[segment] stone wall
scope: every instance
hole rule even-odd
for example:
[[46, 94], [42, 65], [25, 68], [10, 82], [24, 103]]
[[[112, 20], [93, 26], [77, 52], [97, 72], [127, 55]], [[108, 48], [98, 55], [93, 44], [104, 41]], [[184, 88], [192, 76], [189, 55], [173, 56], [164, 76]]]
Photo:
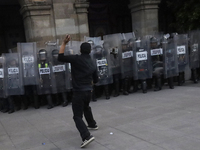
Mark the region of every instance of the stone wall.
[[66, 34], [70, 34], [73, 40], [79, 40], [77, 41], [83, 40], [84, 35], [88, 36], [89, 34], [87, 14], [87, 7], [89, 7], [89, 4], [85, 1], [81, 1], [76, 2], [75, 0], [19, 0], [21, 5], [21, 14], [23, 15], [25, 30], [26, 38], [27, 42], [31, 42], [34, 41], [38, 42], [38, 45], [42, 46], [45, 42], [50, 41], [55, 41], [59, 40], [60, 44]]
[[136, 35], [137, 36], [141, 36], [151, 34], [155, 34], [153, 33], [158, 32], [158, 5], [160, 2], [160, 0], [130, 0], [131, 4], [130, 2], [129, 8], [131, 9], [132, 19], [132, 28]]
[[[44, 45], [45, 42], [50, 41], [56, 41], [57, 39], [61, 42], [66, 34], [70, 34], [73, 40], [77, 40], [79, 41], [84, 39], [83, 36], [89, 36], [89, 33], [87, 9], [89, 6], [89, 2], [86, 0], [19, 0], [21, 7], [21, 14], [23, 15], [25, 30], [26, 38], [27, 42], [37, 41], [39, 45]], [[135, 31], [136, 36], [140, 36], [153, 33], [158, 31], [158, 5], [160, 2], [160, 0], [130, 0], [130, 4], [129, 7], [131, 11], [132, 19], [132, 27], [134, 33]]]

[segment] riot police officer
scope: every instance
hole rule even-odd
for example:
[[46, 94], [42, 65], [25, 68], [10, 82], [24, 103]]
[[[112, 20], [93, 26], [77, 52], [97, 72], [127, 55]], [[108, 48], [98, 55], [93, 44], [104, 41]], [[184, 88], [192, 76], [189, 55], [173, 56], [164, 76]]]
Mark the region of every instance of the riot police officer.
[[37, 61], [36, 48], [36, 43], [34, 42], [30, 43], [18, 43], [17, 48], [18, 48], [18, 52], [22, 61], [22, 70], [25, 94], [23, 95], [24, 109], [27, 109], [30, 103], [32, 102], [34, 103], [34, 107], [37, 109], [39, 108], [39, 104], [36, 85], [38, 85]]
[[45, 96], [47, 100], [48, 104], [47, 110], [48, 109], [50, 109], [54, 107], [54, 105], [52, 101], [52, 95], [51, 97], [52, 91], [51, 72], [49, 64], [49, 61], [47, 57], [47, 51], [44, 49], [40, 49], [39, 52], [38, 62], [39, 74], [39, 84], [37, 90], [38, 88], [38, 94], [41, 95]]
[[186, 67], [188, 64], [188, 38], [187, 34], [178, 34], [180, 35], [176, 35], [172, 38], [174, 38], [175, 46], [177, 52], [178, 64], [179, 75], [177, 76], [178, 78], [178, 85], [182, 85], [185, 81], [185, 75], [184, 77]]
[[133, 76], [133, 60], [132, 56], [133, 58], [132, 46], [128, 45], [128, 41], [127, 41], [124, 39], [123, 38], [121, 45], [122, 43], [122, 57], [121, 61], [122, 59], [121, 65], [122, 63], [122, 77], [123, 89], [123, 93], [124, 95], [128, 95], [130, 92], [130, 83], [133, 81], [131, 80]]
[[6, 64], [5, 69], [6, 67], [6, 75], [8, 76], [6, 79], [6, 83], [5, 83], [7, 88], [6, 91], [6, 95], [8, 98], [9, 112], [7, 113], [12, 113], [15, 111], [15, 107], [16, 105], [16, 110], [18, 110], [22, 107], [21, 106], [22, 101], [20, 96], [24, 94], [24, 90], [22, 76], [22, 72], [20, 63], [19, 54], [17, 53], [9, 53], [5, 54], [4, 55], [4, 56]]
[[68, 105], [67, 95], [66, 91], [67, 92], [66, 86], [67, 82], [70, 82], [70, 80], [67, 80], [67, 77], [69, 77], [69, 75], [67, 75], [66, 66], [66, 64], [62, 63], [57, 60], [59, 51], [58, 49], [53, 49], [52, 52], [52, 63], [53, 73], [53, 77], [52, 77], [54, 82], [53, 86], [53, 90], [56, 95], [57, 99], [57, 104], [58, 106], [61, 102], [63, 107], [64, 107]]
[[158, 39], [155, 37], [151, 37], [150, 39], [151, 55], [152, 62], [153, 74], [153, 78], [155, 82], [155, 84], [154, 91], [158, 91], [162, 89], [162, 84], [163, 68], [163, 63], [162, 59], [163, 51], [161, 47], [159, 39]]
[[164, 78], [167, 79], [169, 87], [172, 89], [174, 89], [174, 77], [178, 75], [178, 65], [177, 60], [178, 62], [177, 56], [177, 52], [176, 52], [174, 40], [172, 38], [168, 38], [171, 37], [167, 34], [168, 35], [164, 35], [164, 36], [161, 43], [162, 45], [163, 50], [163, 54], [164, 58], [163, 56], [164, 72]]
[[120, 95], [120, 79], [121, 77], [119, 71], [120, 73], [119, 69], [120, 71], [119, 58], [118, 47], [112, 47], [111, 50], [110, 54], [112, 69], [113, 77], [114, 93], [114, 97], [116, 97]]
[[200, 32], [198, 31], [190, 31], [189, 34], [189, 38], [190, 38], [189, 42], [188, 46], [189, 44], [188, 50], [189, 48], [189, 53], [191, 73], [191, 75], [192, 73], [191, 78], [194, 83], [198, 83], [198, 69], [200, 65], [199, 57], [199, 53], [200, 49], [199, 51], [200, 45], [199, 47]]
[[140, 40], [141, 39], [136, 39], [134, 43], [134, 47], [133, 51], [134, 57], [133, 56], [134, 64], [134, 80], [138, 80], [141, 84], [141, 86], [143, 93], [147, 93], [147, 79], [151, 79], [152, 77], [152, 67], [151, 63], [150, 46], [150, 42], [148, 38], [144, 37], [144, 38]]
[[121, 35], [119, 32], [118, 34], [114, 34], [106, 35], [103, 37], [104, 41], [104, 47], [108, 53], [109, 52], [110, 52], [109, 57], [110, 55], [110, 66], [112, 73], [113, 79], [114, 93], [114, 97], [116, 97], [120, 95], [121, 77], [121, 48], [120, 50], [121, 44]]
[[[103, 89], [105, 92], [106, 99], [110, 99], [109, 86], [113, 81], [112, 79], [112, 75], [110, 67], [110, 62], [109, 58], [110, 60], [109, 54], [102, 46], [98, 45], [96, 46], [95, 46], [91, 53], [92, 57], [93, 60], [97, 67], [97, 69], [99, 80], [97, 84], [96, 82], [96, 86], [103, 86]], [[104, 43], [104, 47], [106, 47], [106, 43]]]

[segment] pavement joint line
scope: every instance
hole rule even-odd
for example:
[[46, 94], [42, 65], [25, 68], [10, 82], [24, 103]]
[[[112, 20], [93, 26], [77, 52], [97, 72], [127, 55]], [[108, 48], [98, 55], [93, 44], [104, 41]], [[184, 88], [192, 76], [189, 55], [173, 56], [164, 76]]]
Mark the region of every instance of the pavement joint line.
[[114, 127], [109, 127], [119, 131], [129, 135], [136, 138], [148, 143], [163, 149], [164, 150], [169, 150], [156, 144], [148, 141], [139, 137], [138, 137], [134, 135], [121, 130]]
[[[54, 143], [53, 141], [52, 141], [39, 130], [36, 128], [38, 127], [36, 127], [32, 124], [31, 123], [31, 122], [24, 117], [23, 117], [26, 121], [30, 123], [32, 127], [33, 127], [42, 135], [50, 141], [50, 143], [51, 143], [58, 148]], [[34, 148], [33, 146], [32, 148]]]
[[6, 132], [6, 134], [9, 138], [12, 143], [12, 144], [16, 150], [17, 148], [11, 138], [6, 129], [0, 120], [2, 127], [3, 127], [5, 132]]
[[110, 149], [104, 145], [100, 143], [95, 139], [95, 142], [109, 150], [112, 150]]

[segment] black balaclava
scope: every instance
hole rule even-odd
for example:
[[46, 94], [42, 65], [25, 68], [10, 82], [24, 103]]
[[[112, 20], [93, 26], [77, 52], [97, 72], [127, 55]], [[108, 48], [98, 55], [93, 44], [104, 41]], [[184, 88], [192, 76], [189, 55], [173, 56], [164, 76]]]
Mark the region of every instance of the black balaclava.
[[80, 49], [80, 50], [82, 54], [89, 54], [91, 51], [91, 45], [89, 43], [85, 42], [81, 44]]

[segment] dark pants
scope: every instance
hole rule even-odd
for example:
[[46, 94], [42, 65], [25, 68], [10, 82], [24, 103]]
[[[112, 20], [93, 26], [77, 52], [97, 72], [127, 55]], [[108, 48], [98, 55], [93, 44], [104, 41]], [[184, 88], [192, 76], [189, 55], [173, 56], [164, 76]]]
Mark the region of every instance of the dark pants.
[[73, 96], [72, 102], [73, 118], [75, 122], [77, 128], [80, 133], [81, 137], [83, 141], [88, 137], [90, 136], [90, 132], [88, 131], [87, 127], [82, 118], [83, 118], [83, 113], [88, 124], [88, 126], [95, 126], [96, 124], [95, 120], [93, 118], [91, 107], [89, 105], [91, 98], [92, 91], [74, 91]]

